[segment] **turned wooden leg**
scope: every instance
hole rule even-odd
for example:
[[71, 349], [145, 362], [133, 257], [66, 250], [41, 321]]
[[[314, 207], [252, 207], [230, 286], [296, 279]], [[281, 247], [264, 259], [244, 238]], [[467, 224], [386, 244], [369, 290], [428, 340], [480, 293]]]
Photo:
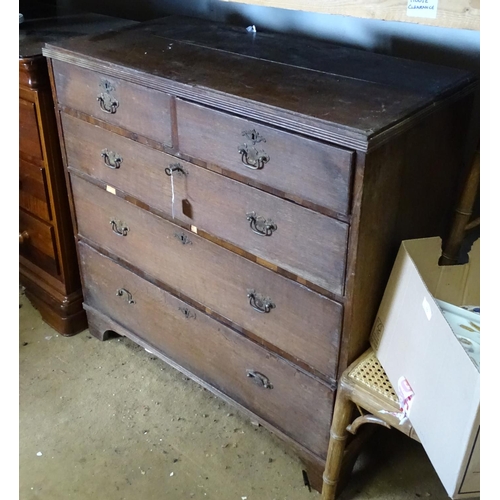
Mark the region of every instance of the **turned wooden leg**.
[[335, 500], [342, 466], [342, 464], [346, 442], [348, 435], [347, 426], [349, 425], [354, 407], [354, 406], [341, 386], [337, 394], [331, 428], [329, 446], [325, 470], [323, 476], [323, 483], [321, 500]]

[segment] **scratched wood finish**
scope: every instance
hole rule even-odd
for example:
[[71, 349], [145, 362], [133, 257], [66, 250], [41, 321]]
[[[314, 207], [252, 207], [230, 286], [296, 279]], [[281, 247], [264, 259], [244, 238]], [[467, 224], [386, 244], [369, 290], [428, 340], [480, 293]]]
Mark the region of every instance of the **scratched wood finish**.
[[[345, 264], [347, 245], [348, 225], [337, 220], [301, 207], [222, 176], [183, 162], [177, 162], [182, 165], [187, 175], [175, 172], [175, 185], [181, 184], [182, 200], [178, 198], [176, 217], [185, 222], [189, 222], [238, 246], [261, 258], [305, 279], [337, 295], [342, 295], [344, 290]], [[246, 216], [252, 213], [275, 225], [276, 229], [269, 237], [256, 234]]]
[[[279, 189], [292, 199], [304, 199], [339, 213], [349, 214], [351, 170], [353, 152], [329, 146], [273, 129], [257, 123], [179, 100], [176, 105], [178, 126], [179, 149], [191, 156], [237, 173], [258, 183]], [[257, 170], [250, 168], [239, 151], [241, 146], [258, 151], [258, 155], [268, 160]], [[217, 123], [217, 132], [214, 133], [213, 123]], [[251, 138], [252, 131], [257, 135]]]
[[[75, 200], [79, 234], [166, 284], [233, 321], [274, 345], [318, 370], [331, 380], [335, 378], [342, 308], [339, 304], [323, 297], [302, 286], [176, 226], [129, 203], [72, 174], [72, 186]], [[248, 290], [252, 290], [271, 299], [276, 307], [268, 313], [257, 312], [250, 305]], [[125, 224], [129, 230], [126, 236], [116, 235], [109, 224], [113, 217]], [[181, 236], [187, 238], [188, 242], [182, 241]]]
[[[121, 135], [114, 133], [65, 113], [61, 113], [61, 120], [65, 135], [65, 145], [67, 162], [68, 166], [122, 190], [163, 212], [166, 216], [171, 217], [172, 197], [170, 178], [166, 175], [165, 170], [171, 163], [175, 163], [178, 159], [157, 150], [138, 143]], [[110, 168], [102, 155], [104, 150], [121, 158], [119, 168]]]
[[435, 18], [426, 18], [407, 16], [408, 0], [314, 0], [310, 1], [298, 0], [230, 0], [238, 3], [294, 10], [355, 17], [360, 18], [378, 19], [388, 21], [399, 21], [448, 28], [475, 30], [480, 30], [480, 0], [440, 0], [436, 3], [438, 7]]
[[[48, 45], [44, 51], [57, 62], [171, 96], [172, 147], [158, 147], [158, 142], [119, 122], [111, 124], [58, 97], [62, 132], [68, 144], [69, 169], [79, 238], [150, 285], [172, 295], [231, 329], [239, 338], [257, 344], [272, 356], [280, 356], [334, 391], [338, 375], [366, 346], [374, 315], [401, 239], [434, 236], [446, 228], [447, 210], [468, 155], [473, 109], [471, 102], [479, 84], [475, 75], [461, 70], [402, 60], [311, 40], [269, 33], [248, 33], [242, 28], [173, 16], [148, 22], [127, 30]], [[226, 141], [238, 143], [242, 122], [261, 134], [266, 130], [266, 143], [255, 143], [259, 147], [280, 144], [262, 170], [246, 174], [238, 155], [236, 168], [227, 162], [234, 148], [226, 149]], [[145, 346], [153, 344], [141, 337], [140, 326], [128, 329], [135, 318], [125, 319], [122, 325], [108, 313], [97, 313], [98, 304], [88, 307], [97, 323], [90, 331], [100, 339], [105, 330], [114, 328]], [[292, 413], [287, 418], [302, 421], [302, 431], [281, 433], [298, 446], [297, 450], [313, 477], [321, 477], [324, 457], [310, 461], [310, 427]], [[278, 228], [269, 238], [240, 232], [239, 212], [248, 210], [247, 200], [258, 215], [273, 218]], [[103, 138], [123, 155], [123, 166], [113, 171], [102, 164]], [[249, 288], [269, 298], [277, 307], [264, 314], [253, 310], [247, 296]], [[109, 221], [113, 216], [130, 226], [126, 237], [114, 234]], [[292, 228], [273, 258], [270, 243], [286, 227]], [[300, 284], [306, 275], [327, 278], [323, 288], [309, 281], [316, 293]], [[328, 162], [338, 181], [333, 187], [322, 169]], [[185, 171], [167, 177], [164, 171], [173, 161]], [[147, 315], [151, 325], [164, 314], [158, 306]], [[269, 175], [277, 153], [288, 159]], [[298, 274], [282, 268], [289, 258], [288, 267], [301, 260]], [[311, 158], [312, 188], [309, 180], [305, 158]], [[242, 397], [238, 404], [248, 408], [254, 403]], [[335, 151], [329, 163], [323, 155], [325, 151]], [[116, 188], [116, 196], [106, 192], [106, 184]], [[198, 236], [187, 230], [190, 225], [199, 227]], [[194, 379], [210, 386], [202, 374]], [[161, 336], [164, 320], [153, 335]], [[171, 181], [175, 196], [172, 211]]]
[[[150, 88], [170, 93], [251, 119], [259, 119], [276, 126], [363, 150], [381, 140], [386, 140], [401, 127], [410, 126], [404, 121], [461, 87], [474, 82], [474, 75], [468, 72], [418, 63], [401, 63], [393, 58], [344, 48], [340, 49], [327, 43], [315, 42], [316, 50], [311, 50], [309, 41], [302, 40], [299, 64], [270, 59], [266, 48], [271, 44], [295, 48], [301, 44], [295, 37], [273, 34], [268, 44], [254, 42], [262, 37], [258, 34], [248, 34], [243, 27], [236, 28], [240, 46], [230, 50], [225, 49], [219, 34], [220, 45], [216, 51], [207, 44], [178, 40], [174, 30], [179, 24], [189, 30], [203, 30], [212, 23], [206, 22], [199, 28], [199, 21], [173, 16], [168, 18], [142, 23], [135, 28], [48, 44], [44, 49], [45, 55]], [[246, 45], [255, 48], [250, 54], [238, 48]], [[337, 65], [337, 50], [341, 53], [342, 64]], [[371, 70], [364, 76], [362, 70], [366, 64]], [[332, 59], [331, 63], [320, 62]]]
[[[147, 204], [172, 216], [172, 200], [171, 181], [174, 185], [174, 218], [214, 234], [263, 259], [339, 295], [343, 292], [345, 257], [347, 245], [347, 225], [341, 222], [306, 209], [171, 156], [134, 144], [128, 140], [80, 122], [66, 115], [63, 119], [67, 132], [67, 154], [69, 166], [79, 169], [131, 194]], [[275, 223], [277, 228], [270, 236], [262, 236], [253, 232], [246, 215], [251, 212]], [[123, 160], [119, 169], [111, 169], [105, 165], [100, 152], [105, 149], [118, 153]], [[164, 170], [174, 165], [180, 165], [183, 171], [174, 171], [172, 180]], [[139, 179], [136, 172], [140, 169], [141, 175]]]
[[[80, 257], [85, 285], [85, 303], [124, 325], [179, 364], [228, 395], [285, 432], [320, 457], [325, 458], [328, 444], [328, 424], [331, 418], [333, 391], [277, 356], [249, 341], [197, 310], [103, 256], [83, 243], [79, 243]], [[248, 370], [261, 374], [269, 380], [272, 388], [266, 388], [257, 380], [246, 375]], [[119, 289], [124, 289], [131, 294], [116, 295]], [[303, 430], [306, 425], [311, 431], [304, 437]]]
[[[54, 77], [58, 98], [60, 103], [105, 121], [113, 125], [118, 125], [133, 132], [150, 138], [162, 144], [167, 148], [172, 145], [171, 116], [171, 97], [167, 94], [138, 86], [120, 79], [101, 74], [56, 61], [54, 61]], [[97, 98], [102, 94], [109, 94], [110, 99], [116, 99], [118, 106], [114, 112], [108, 112], [103, 110]], [[112, 89], [105, 91], [107, 83]], [[112, 111], [112, 107], [108, 102], [107, 107]]]

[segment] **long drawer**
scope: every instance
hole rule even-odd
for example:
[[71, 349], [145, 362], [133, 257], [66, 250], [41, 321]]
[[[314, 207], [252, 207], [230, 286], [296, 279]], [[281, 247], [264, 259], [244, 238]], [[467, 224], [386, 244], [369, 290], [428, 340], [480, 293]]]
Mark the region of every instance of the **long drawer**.
[[[342, 316], [341, 305], [267, 269], [179, 227], [95, 186], [72, 174], [71, 179], [78, 224], [78, 233], [154, 278], [159, 280], [218, 313], [322, 373], [328, 379], [335, 380]], [[120, 237], [119, 232], [127, 234]]]
[[172, 147], [171, 102], [171, 95], [124, 81], [118, 78], [112, 77], [58, 61], [53, 61], [55, 83], [57, 91], [57, 97], [60, 104], [95, 117], [113, 125], [121, 127], [131, 132], [151, 139], [167, 147]]
[[[200, 228], [290, 272], [340, 296], [344, 291], [345, 259], [347, 245], [348, 225], [336, 220], [192, 164], [145, 146], [72, 117], [63, 114], [68, 162], [70, 166], [135, 196], [143, 202], [181, 221]], [[166, 173], [165, 169], [172, 169], [170, 178]], [[172, 187], [175, 195], [172, 199]]]
[[274, 129], [260, 124], [187, 102], [176, 100], [178, 126], [179, 148], [181, 152], [203, 161], [211, 163], [234, 172], [255, 182], [269, 186], [278, 190], [284, 195], [296, 201], [306, 200], [336, 212], [345, 214], [349, 213], [351, 171], [354, 153], [349, 151]]
[[200, 312], [189, 307], [183, 302], [98, 253], [83, 243], [78, 243], [84, 283], [85, 303], [107, 315], [133, 332], [164, 353], [168, 357], [255, 413], [322, 458], [326, 456], [328, 441], [328, 433], [333, 404], [333, 391], [283, 360]]

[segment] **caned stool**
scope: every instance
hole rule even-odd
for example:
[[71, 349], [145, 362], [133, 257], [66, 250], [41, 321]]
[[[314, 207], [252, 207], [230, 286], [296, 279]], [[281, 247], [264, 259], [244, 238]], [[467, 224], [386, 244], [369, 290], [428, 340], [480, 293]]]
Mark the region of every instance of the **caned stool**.
[[[371, 348], [346, 369], [341, 378], [337, 394], [330, 434], [330, 439], [326, 465], [323, 477], [322, 500], [334, 500], [338, 492], [339, 480], [345, 481], [345, 477], [340, 476], [345, 474], [346, 464], [350, 446], [359, 450], [359, 445], [353, 440], [346, 448], [346, 442], [350, 433], [354, 435], [362, 424], [371, 423], [382, 425], [388, 428], [395, 428], [412, 438], [418, 441], [418, 437], [407, 418], [402, 424], [397, 416], [391, 413], [400, 413], [400, 405], [395, 391]], [[353, 412], [356, 407], [361, 415], [353, 420]]]

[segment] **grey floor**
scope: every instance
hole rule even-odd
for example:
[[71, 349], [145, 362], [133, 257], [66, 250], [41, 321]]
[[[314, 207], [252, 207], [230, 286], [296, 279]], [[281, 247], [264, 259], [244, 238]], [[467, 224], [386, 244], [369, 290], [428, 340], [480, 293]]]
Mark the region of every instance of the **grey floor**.
[[[21, 292], [19, 313], [20, 413], [19, 458], [20, 462], [19, 499], [166, 500], [202, 499], [231, 500], [320, 500], [320, 495], [304, 486], [301, 464], [284, 443], [237, 411], [127, 339], [123, 338], [99, 342], [86, 331], [71, 338], [63, 338], [42, 321], [39, 314]], [[358, 461], [350, 482], [339, 500], [400, 500], [426, 498], [445, 500], [447, 496], [421, 446], [397, 432], [381, 429], [367, 446]]]

